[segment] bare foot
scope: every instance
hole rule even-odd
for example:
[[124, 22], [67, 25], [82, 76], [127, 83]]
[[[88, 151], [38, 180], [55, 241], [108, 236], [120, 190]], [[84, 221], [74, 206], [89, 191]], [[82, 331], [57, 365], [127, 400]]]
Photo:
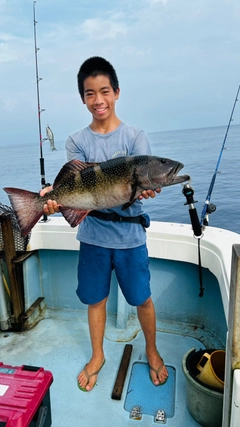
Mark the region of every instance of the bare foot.
[[149, 365], [150, 367], [150, 375], [152, 379], [153, 384], [157, 386], [165, 383], [168, 377], [168, 371], [165, 365], [163, 360], [159, 354], [159, 353], [156, 349], [154, 352], [146, 351]]
[[80, 389], [84, 391], [88, 391], [92, 390], [95, 385], [97, 381], [97, 376], [98, 374], [105, 362], [105, 361], [104, 357], [102, 360], [102, 357], [100, 362], [98, 358], [91, 358], [90, 363], [86, 364], [84, 368], [80, 373], [78, 377], [78, 385]]

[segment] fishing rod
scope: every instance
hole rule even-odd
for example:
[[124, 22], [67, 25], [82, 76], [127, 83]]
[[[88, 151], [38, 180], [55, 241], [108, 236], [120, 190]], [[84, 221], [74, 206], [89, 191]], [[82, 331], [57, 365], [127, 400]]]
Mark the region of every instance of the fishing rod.
[[238, 96], [240, 89], [240, 84], [237, 91], [237, 92], [232, 110], [227, 128], [219, 156], [213, 176], [211, 181], [206, 199], [201, 216], [201, 225], [208, 225], [208, 214], [209, 214], [215, 211], [216, 209], [215, 205], [211, 204], [210, 205], [210, 200], [213, 189], [218, 171], [218, 170], [222, 155], [225, 145], [230, 125], [233, 119], [232, 119], [236, 104], [238, 100]]
[[[43, 78], [39, 78], [38, 69], [38, 56], [37, 54], [39, 49], [37, 46], [36, 25], [37, 24], [35, 11], [36, 1], [34, 1], [33, 4], [33, 10], [34, 30], [34, 34], [35, 56], [35, 60], [36, 82], [37, 93], [38, 113], [38, 127], [39, 131], [40, 153], [40, 165], [41, 183], [43, 189], [45, 187], [51, 184], [46, 184], [45, 175], [44, 159], [43, 154], [43, 148], [42, 150], [43, 142], [47, 139], [42, 137], [41, 120], [41, 113], [46, 110], [45, 109], [41, 109], [40, 100], [40, 96], [39, 83], [42, 79]], [[45, 213], [43, 216], [43, 221], [47, 221], [47, 216]]]
[[202, 272], [201, 254], [200, 247], [200, 240], [203, 235], [202, 230], [202, 225], [208, 225], [208, 214], [212, 212], [216, 209], [215, 205], [210, 204], [210, 200], [216, 177], [227, 137], [235, 107], [238, 100], [238, 96], [240, 89], [240, 85], [239, 85], [237, 93], [226, 132], [220, 153], [217, 163], [216, 168], [211, 181], [207, 196], [202, 213], [201, 222], [199, 222], [198, 215], [196, 209], [194, 205], [196, 202], [193, 197], [194, 193], [193, 189], [189, 183], [185, 184], [182, 191], [187, 200], [185, 204], [189, 206], [189, 212], [193, 231], [194, 235], [198, 240], [198, 256], [199, 276], [200, 290], [199, 297], [203, 297], [204, 293], [203, 279]]

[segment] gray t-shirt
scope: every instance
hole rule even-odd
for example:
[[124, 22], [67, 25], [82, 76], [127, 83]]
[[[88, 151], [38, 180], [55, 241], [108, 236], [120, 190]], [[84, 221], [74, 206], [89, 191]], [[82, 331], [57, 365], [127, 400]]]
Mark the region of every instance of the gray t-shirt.
[[[109, 133], [104, 134], [93, 132], [89, 126], [75, 133], [67, 138], [66, 147], [68, 161], [75, 159], [87, 162], [101, 162], [121, 156], [146, 155], [151, 154], [151, 148], [146, 134], [141, 130], [121, 122], [117, 129]], [[77, 239], [83, 242], [107, 248], [120, 249], [124, 249], [138, 247], [146, 242], [146, 232], [140, 224], [135, 224], [123, 222], [116, 222], [101, 220], [97, 218], [87, 216], [79, 226], [77, 235]], [[116, 212], [122, 216], [136, 216], [143, 213], [143, 208], [141, 200], [137, 200], [132, 206], [123, 211], [121, 206], [111, 209], [106, 209], [102, 212]]]

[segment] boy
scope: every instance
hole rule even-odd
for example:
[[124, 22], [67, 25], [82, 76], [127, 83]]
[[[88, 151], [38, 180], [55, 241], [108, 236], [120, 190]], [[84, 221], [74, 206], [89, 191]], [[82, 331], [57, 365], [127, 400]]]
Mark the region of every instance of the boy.
[[[88, 304], [88, 313], [89, 327], [92, 349], [92, 358], [80, 373], [78, 377], [78, 386], [82, 391], [91, 391], [97, 380], [97, 375], [105, 361], [103, 346], [103, 342], [106, 317], [106, 304], [109, 292], [111, 273], [114, 268], [121, 289], [128, 303], [137, 307], [138, 316], [146, 341], [146, 353], [150, 368], [150, 378], [156, 386], [167, 382], [168, 372], [163, 361], [156, 348], [156, 324], [155, 313], [150, 290], [150, 277], [146, 244], [146, 232], [140, 222], [136, 223], [131, 221], [132, 217], [140, 217], [143, 213], [141, 198], [155, 197], [155, 192], [151, 190], [145, 190], [136, 202], [124, 211], [119, 207], [109, 210], [91, 212], [79, 226], [77, 237], [81, 243], [79, 257], [77, 295], [83, 303]], [[66, 142], [66, 148], [68, 161], [78, 159], [87, 162], [101, 162], [115, 157], [147, 154], [151, 154], [149, 142], [144, 132], [123, 123], [117, 116], [115, 110], [115, 103], [120, 93], [118, 78], [114, 69], [110, 63], [101, 57], [92, 57], [85, 61], [80, 68], [78, 75], [78, 88], [82, 100], [93, 117], [90, 125], [69, 137]], [[44, 207], [45, 214], [51, 214], [58, 211], [57, 202], [49, 200]], [[109, 215], [114, 212], [118, 215], [113, 221]], [[52, 188], [48, 188], [41, 191], [41, 196]]]

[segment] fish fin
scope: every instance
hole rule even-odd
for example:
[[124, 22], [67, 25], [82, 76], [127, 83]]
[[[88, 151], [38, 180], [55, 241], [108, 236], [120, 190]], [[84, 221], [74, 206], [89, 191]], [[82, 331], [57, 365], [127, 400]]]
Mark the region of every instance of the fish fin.
[[125, 203], [122, 207], [122, 210], [124, 210], [131, 206], [136, 200], [137, 198], [136, 199], [136, 194], [138, 186], [137, 183], [134, 183], [132, 186], [132, 192], [130, 197], [129, 202]]
[[91, 210], [85, 211], [87, 210], [78, 210], [67, 208], [61, 207], [60, 205], [59, 210], [62, 214], [66, 220], [71, 226], [71, 227], [75, 227], [80, 223], [81, 223], [86, 216], [87, 216], [90, 211]]
[[85, 169], [92, 167], [97, 165], [99, 163], [87, 163], [76, 159], [68, 162], [63, 166], [54, 181], [53, 186], [54, 188], [60, 184], [63, 179], [65, 179], [67, 173], [68, 174], [73, 174], [73, 175], [82, 171]]
[[30, 191], [25, 190], [16, 188], [8, 188], [3, 189], [7, 193], [17, 219], [17, 221], [21, 231], [21, 235], [24, 236], [28, 234], [40, 218], [43, 213], [42, 205], [41, 200], [39, 193], [35, 193]]

